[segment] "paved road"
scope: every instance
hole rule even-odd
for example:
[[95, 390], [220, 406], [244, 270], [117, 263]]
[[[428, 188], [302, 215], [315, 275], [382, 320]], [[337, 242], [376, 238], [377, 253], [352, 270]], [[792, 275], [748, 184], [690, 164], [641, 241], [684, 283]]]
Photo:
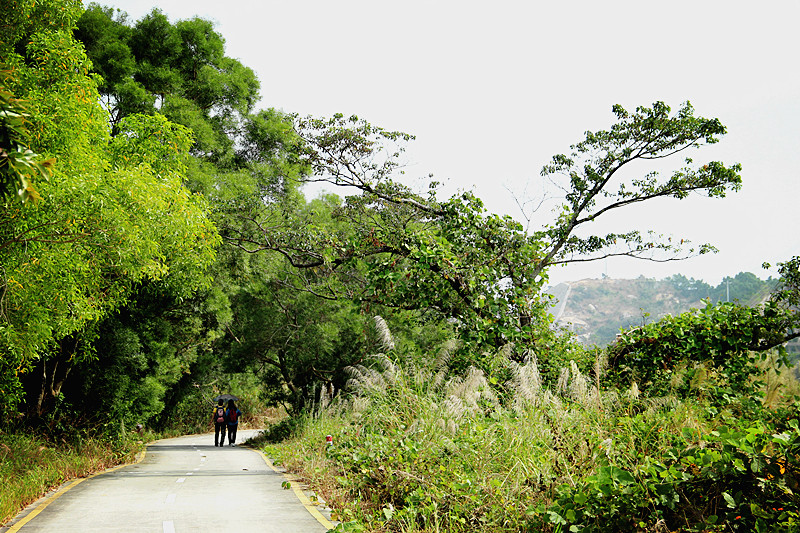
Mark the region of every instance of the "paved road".
[[[286, 478], [270, 468], [258, 452], [242, 447], [213, 447], [213, 435], [202, 435], [158, 441], [148, 446], [144, 461], [91, 478], [45, 502], [46, 508], [19, 529], [23, 533], [46, 532], [138, 532], [181, 533], [186, 531], [305, 533], [324, 532], [328, 529], [304, 507], [293, 490], [284, 490], [281, 485]], [[240, 431], [238, 441], [243, 441], [254, 432]]]

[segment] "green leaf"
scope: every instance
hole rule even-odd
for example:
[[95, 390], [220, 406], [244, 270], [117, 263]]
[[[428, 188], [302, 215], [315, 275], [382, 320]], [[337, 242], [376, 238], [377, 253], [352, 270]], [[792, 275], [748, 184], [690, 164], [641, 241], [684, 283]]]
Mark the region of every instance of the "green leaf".
[[737, 505], [735, 501], [731, 495], [727, 492], [723, 492], [722, 495], [728, 507], [728, 508], [733, 509], [737, 507]]
[[625, 485], [636, 483], [634, 477], [628, 472], [622, 469], [615, 467], [611, 467], [611, 471], [613, 479], [619, 483]]

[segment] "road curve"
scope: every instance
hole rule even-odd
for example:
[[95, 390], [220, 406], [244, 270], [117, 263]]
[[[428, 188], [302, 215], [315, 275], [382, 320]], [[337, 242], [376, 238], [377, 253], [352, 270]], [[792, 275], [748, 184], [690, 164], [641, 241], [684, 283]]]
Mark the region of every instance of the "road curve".
[[[294, 491], [283, 489], [284, 476], [272, 469], [258, 452], [242, 447], [213, 447], [213, 435], [199, 435], [157, 441], [148, 446], [144, 461], [95, 476], [81, 483], [67, 486], [54, 495], [38, 503], [41, 510], [25, 524], [26, 517], [37, 512], [35, 507], [24, 511], [1, 531], [42, 532], [141, 532], [178, 533], [192, 531], [311, 533], [328, 531], [323, 517], [315, 518], [299, 500]], [[254, 432], [240, 431], [238, 440], [243, 441]]]

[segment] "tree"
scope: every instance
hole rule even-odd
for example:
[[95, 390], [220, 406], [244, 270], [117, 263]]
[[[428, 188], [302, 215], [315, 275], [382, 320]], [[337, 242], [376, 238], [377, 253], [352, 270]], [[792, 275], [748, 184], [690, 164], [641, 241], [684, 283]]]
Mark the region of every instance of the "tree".
[[[675, 156], [687, 150], [718, 142], [726, 130], [719, 120], [695, 117], [693, 107], [687, 101], [673, 116], [668, 105], [657, 101], [651, 108], [639, 107], [632, 114], [618, 105], [612, 108], [618, 122], [607, 131], [587, 132], [585, 140], [573, 146], [571, 156], [557, 155], [542, 170], [542, 176], [561, 175], [567, 178], [565, 202], [555, 223], [536, 234], [547, 243], [546, 253], [540, 262], [539, 270], [543, 271], [551, 265], [600, 259], [620, 255], [659, 260], [675, 260], [688, 243], [682, 239], [678, 242], [652, 235], [645, 238], [639, 230], [584, 237], [577, 236], [576, 230], [617, 209], [662, 197], [684, 199], [692, 192], [703, 193], [710, 197], [724, 197], [729, 190], [737, 191], [741, 188], [740, 164], [728, 166], [714, 161], [693, 167], [691, 158], [685, 158], [686, 166], [673, 172], [668, 179], [660, 181], [656, 170], [634, 179], [624, 179], [621, 172], [639, 161], [658, 161]], [[709, 245], [701, 245], [698, 249], [688, 248], [689, 253], [706, 253], [714, 249]], [[653, 256], [654, 251], [667, 252], [664, 258]]]
[[[791, 306], [797, 308], [800, 304], [800, 256], [795, 256], [790, 259], [782, 263], [778, 263], [780, 278], [772, 299], [784, 305]], [[765, 263], [763, 268], [770, 268], [769, 264]]]
[[28, 375], [27, 401], [30, 414], [41, 414], [60, 394], [67, 377], [76, 364], [96, 356], [91, 344], [99, 321], [121, 307], [140, 284], [154, 280], [187, 294], [207, 282], [205, 271], [214, 257], [217, 232], [206, 215], [204, 202], [184, 188], [185, 158], [193, 139], [188, 131], [159, 117], [129, 117], [118, 125], [124, 134], [110, 141], [108, 133], [108, 114], [101, 108], [96, 79], [89, 74], [89, 64], [81, 45], [72, 37], [72, 28], [79, 15], [79, 3], [21, 2], [14, 14], [3, 13], [3, 17], [17, 17], [16, 25], [0, 24], [0, 45], [10, 74], [3, 80], [9, 91], [25, 101], [28, 149], [45, 157], [55, 157], [59, 162], [49, 180], [36, 185], [41, 202], [23, 205], [6, 195], [0, 217], [0, 348], [4, 355], [0, 363], [0, 387], [11, 409], [22, 398], [21, 377]]
[[[651, 108], [641, 107], [631, 114], [617, 105], [613, 109], [618, 121], [610, 130], [586, 134], [586, 140], [573, 146], [572, 156], [558, 155], [543, 170], [543, 176], [564, 175], [566, 196], [555, 222], [529, 233], [514, 219], [487, 214], [480, 200], [469, 192], [440, 202], [433, 187], [424, 198], [398, 182], [399, 156], [412, 136], [375, 127], [358, 118], [337, 115], [329, 119], [296, 119], [296, 131], [304, 143], [303, 159], [312, 171], [308, 179], [356, 189], [357, 194], [347, 197], [336, 216], [350, 227], [348, 234], [314, 233], [302, 235], [296, 226], [282, 231], [230, 235], [225, 237], [249, 252], [278, 251], [297, 268], [325, 269], [331, 276], [345, 275], [350, 281], [349, 297], [395, 307], [434, 310], [444, 318], [455, 319], [471, 352], [515, 342], [521, 351], [532, 348], [546, 352], [551, 334], [542, 288], [549, 267], [568, 262], [594, 260], [619, 254], [668, 261], [683, 253], [703, 253], [713, 250], [709, 245], [687, 249], [688, 242], [642, 234], [637, 230], [582, 237], [577, 230], [616, 209], [661, 197], [685, 198], [690, 192], [701, 192], [716, 198], [740, 187], [739, 166], [710, 162], [691, 169], [691, 161], [662, 182], [654, 171], [640, 178], [624, 179], [622, 170], [638, 161], [661, 160], [716, 141], [726, 130], [718, 120], [695, 117], [688, 102], [671, 116], [669, 107], [659, 101]], [[662, 251], [664, 258], [653, 255]]]
[[672, 284], [676, 291], [683, 296], [691, 300], [697, 301], [710, 297], [711, 286], [701, 280], [697, 280], [693, 278], [687, 278], [681, 274], [677, 274], [664, 279], [668, 282]]
[[104, 80], [99, 89], [108, 110], [114, 134], [120, 120], [133, 113], [162, 114], [173, 122], [186, 126], [194, 132], [193, 154], [221, 162], [230, 162], [235, 137], [244, 117], [253, 111], [260, 85], [253, 71], [236, 60], [224, 55], [224, 38], [214, 30], [211, 22], [197, 17], [172, 24], [160, 10], [154, 9], [131, 27], [124, 13], [92, 3], [81, 16], [75, 34], [84, 45], [96, 71]]
[[[23, 203], [41, 198], [34, 185], [34, 181], [38, 179], [46, 181], [50, 178], [51, 169], [55, 162], [53, 158], [43, 160], [40, 155], [35, 153], [28, 148], [27, 129], [25, 125], [28, 115], [23, 103], [13, 97], [13, 94], [3, 89], [5, 83], [0, 83], [0, 195], [16, 194]], [[2, 74], [3, 78], [8, 76], [7, 72]]]
[[[131, 25], [126, 14], [92, 4], [82, 16], [75, 34], [84, 43], [97, 71], [106, 78], [99, 88], [111, 115], [113, 141], [134, 150], [132, 156], [118, 150], [118, 157], [127, 161], [141, 157], [142, 150], [130, 143], [121, 127], [137, 113], [165, 117], [190, 129], [195, 140], [187, 165], [191, 168], [185, 176], [186, 185], [206, 198], [211, 214], [223, 235], [240, 232], [244, 219], [257, 210], [253, 218], [260, 232], [291, 217], [305, 203], [299, 191], [299, 177], [306, 171], [297, 157], [299, 141], [288, 117], [273, 109], [252, 112], [258, 96], [258, 83], [252, 71], [225, 55], [224, 38], [213, 30], [212, 22], [197, 18], [172, 23], [157, 9]], [[277, 273], [273, 259], [255, 261], [232, 250], [222, 250], [213, 270], [215, 285], [213, 290], [200, 292], [195, 298], [170, 301], [165, 296], [161, 306], [169, 311], [160, 317], [161, 323], [173, 323], [174, 316], [205, 309], [203, 327], [175, 330], [168, 336], [170, 344], [198, 343], [198, 356], [189, 363], [189, 373], [169, 384], [163, 394], [174, 406], [193, 390], [186, 383], [204, 382], [202, 376], [221, 372], [218, 355], [228, 348], [217, 337], [223, 327], [238, 348], [235, 331], [252, 318], [246, 306], [230, 309], [246, 294], [257, 294], [255, 287], [265, 286]], [[122, 327], [112, 319], [100, 325], [100, 338], [116, 338], [117, 331], [126, 328], [133, 332], [125, 338], [141, 338], [141, 331], [133, 324]], [[138, 293], [122, 311], [129, 316], [140, 316], [139, 306], [149, 298]], [[248, 362], [264, 354], [237, 350], [237, 358]], [[161, 145], [145, 151], [159, 158], [172, 157]], [[148, 322], [157, 322], [158, 307], [148, 306]], [[146, 373], [126, 387], [131, 390], [152, 376]], [[146, 343], [141, 343], [142, 358], [150, 358], [152, 350]], [[272, 386], [280, 390], [284, 383], [281, 376]], [[217, 357], [205, 357], [213, 344]], [[306, 386], [302, 380], [294, 378], [301, 388]], [[114, 361], [114, 354], [108, 354], [108, 361]], [[233, 311], [243, 314], [234, 318]], [[303, 340], [295, 339], [293, 347]]]
[[252, 369], [261, 377], [265, 395], [271, 403], [282, 403], [292, 414], [297, 414], [325, 396], [343, 388], [345, 380], [343, 368], [362, 360], [365, 354], [365, 333], [368, 321], [351, 302], [343, 301], [321, 301], [309, 293], [297, 292], [279, 277], [245, 290], [234, 299], [233, 308], [238, 319], [231, 329], [230, 368], [240, 370], [244, 367]]

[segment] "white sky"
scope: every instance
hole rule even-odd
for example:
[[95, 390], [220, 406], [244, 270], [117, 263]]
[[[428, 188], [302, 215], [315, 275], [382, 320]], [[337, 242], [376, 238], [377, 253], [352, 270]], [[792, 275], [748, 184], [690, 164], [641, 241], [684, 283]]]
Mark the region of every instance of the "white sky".
[[[473, 189], [491, 211], [522, 218], [514, 198], [529, 199], [542, 191], [541, 167], [556, 153], [569, 153], [569, 145], [582, 140], [585, 130], [607, 129], [613, 122], [612, 105], [618, 103], [630, 110], [662, 99], [674, 109], [688, 99], [699, 116], [719, 117], [729, 132], [719, 144], [693, 153], [694, 162], [713, 160], [743, 164], [744, 188], [722, 200], [698, 197], [623, 210], [607, 230], [650, 229], [698, 243], [711, 242], [721, 253], [665, 264], [622, 259], [551, 270], [551, 283], [609, 274], [612, 278], [665, 277], [677, 272], [715, 284], [724, 276], [749, 271], [764, 279], [777, 271], [761, 269], [764, 260], [775, 264], [800, 253], [800, 133], [800, 70], [798, 66], [800, 1], [737, 2], [700, 0], [663, 2], [619, 1], [505, 2], [338, 0], [158, 0], [157, 5], [172, 21], [199, 16], [212, 20], [227, 42], [226, 53], [256, 71], [262, 85], [262, 106], [307, 115], [354, 114], [386, 129], [406, 131], [418, 137], [406, 151], [408, 185], [431, 173], [446, 184], [443, 198], [459, 190]], [[156, 5], [155, 0], [115, 0], [99, 3], [120, 8], [136, 21]]]

